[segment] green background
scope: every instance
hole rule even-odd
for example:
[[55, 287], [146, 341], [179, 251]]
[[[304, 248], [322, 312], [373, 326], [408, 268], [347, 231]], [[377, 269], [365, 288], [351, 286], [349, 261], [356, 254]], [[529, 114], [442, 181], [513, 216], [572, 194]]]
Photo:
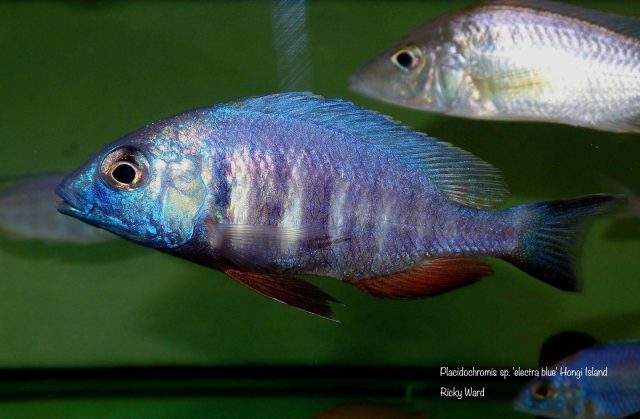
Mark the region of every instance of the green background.
[[[584, 292], [573, 294], [555, 290], [501, 261], [492, 261], [496, 274], [474, 285], [437, 297], [407, 302], [381, 300], [333, 280], [311, 280], [347, 305], [334, 307], [341, 324], [325, 321], [257, 295], [219, 273], [121, 240], [94, 246], [60, 246], [0, 239], [0, 367], [155, 365], [331, 364], [452, 366], [535, 366], [541, 343], [550, 335], [568, 329], [587, 331], [600, 340], [640, 338], [639, 220], [608, 219], [597, 220], [588, 231], [580, 261]], [[269, 2], [94, 2], [0, 2], [0, 178], [33, 173], [73, 169], [105, 144], [149, 122], [189, 109], [241, 97], [275, 92], [279, 89]], [[402, 109], [368, 100], [349, 92], [346, 80], [358, 67], [424, 21], [472, 2], [450, 1], [334, 1], [308, 2], [311, 90], [328, 97], [340, 97], [393, 116], [407, 124], [470, 151], [501, 169], [512, 190], [508, 205], [601, 192], [620, 192], [615, 182], [640, 191], [640, 137], [546, 124], [472, 121]], [[197, 416], [200, 409], [233, 409], [234, 401], [197, 399], [172, 401], [112, 401], [114, 410], [133, 402], [137, 409], [162, 408], [167, 417], [183, 408]], [[633, 1], [578, 1], [574, 3], [622, 14], [640, 15], [640, 8]], [[58, 409], [60, 401], [37, 404], [3, 404], [0, 411], [37, 415], [37, 409]], [[451, 409], [437, 409], [444, 401], [433, 400], [438, 417], [452, 417], [467, 404], [451, 402]], [[73, 402], [74, 409], [97, 408], [98, 404]], [[496, 407], [503, 418], [510, 410], [506, 402]], [[497, 415], [489, 401], [477, 403]], [[298, 400], [308, 410], [315, 404]], [[287, 404], [281, 398], [272, 408]]]

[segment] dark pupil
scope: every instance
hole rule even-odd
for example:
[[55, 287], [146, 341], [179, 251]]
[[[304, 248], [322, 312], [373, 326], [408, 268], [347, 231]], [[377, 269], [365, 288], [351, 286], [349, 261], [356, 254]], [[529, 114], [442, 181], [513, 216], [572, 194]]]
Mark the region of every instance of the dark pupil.
[[396, 60], [399, 65], [405, 68], [410, 68], [413, 62], [413, 57], [410, 53], [406, 52], [401, 52], [396, 55]]
[[536, 394], [541, 398], [545, 398], [547, 397], [549, 393], [549, 389], [547, 385], [540, 385], [536, 390]]
[[132, 183], [136, 177], [136, 173], [135, 169], [128, 164], [120, 164], [113, 170], [112, 175], [115, 180], [119, 182], [127, 185]]

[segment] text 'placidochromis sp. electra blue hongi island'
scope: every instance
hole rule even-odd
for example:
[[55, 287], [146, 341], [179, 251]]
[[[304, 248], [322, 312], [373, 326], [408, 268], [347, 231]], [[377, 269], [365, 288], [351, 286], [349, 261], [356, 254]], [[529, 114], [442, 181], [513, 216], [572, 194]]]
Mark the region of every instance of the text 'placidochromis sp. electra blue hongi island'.
[[382, 297], [407, 298], [436, 294], [470, 283], [490, 273], [490, 267], [474, 258], [480, 254], [504, 259], [543, 281], [565, 290], [577, 289], [571, 260], [580, 226], [586, 218], [610, 209], [620, 198], [610, 195], [592, 195], [570, 200], [523, 205], [504, 210], [494, 209], [508, 191], [497, 169], [465, 151], [402, 126], [385, 117], [338, 99], [326, 99], [306, 93], [287, 93], [245, 99], [185, 113], [153, 123], [114, 142], [67, 178], [56, 191], [63, 199], [60, 211], [139, 243], [218, 269], [250, 288], [269, 297], [325, 317], [331, 317], [330, 296], [295, 276], [306, 274], [332, 277], [352, 283], [362, 290]]

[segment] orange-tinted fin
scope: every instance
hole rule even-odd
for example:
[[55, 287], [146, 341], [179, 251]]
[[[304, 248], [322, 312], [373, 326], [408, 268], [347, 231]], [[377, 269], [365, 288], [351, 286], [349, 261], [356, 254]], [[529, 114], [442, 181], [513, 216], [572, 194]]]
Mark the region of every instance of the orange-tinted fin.
[[225, 273], [245, 286], [263, 295], [305, 311], [333, 321], [338, 321], [333, 318], [330, 303], [339, 303], [338, 301], [317, 287], [293, 276], [245, 272], [234, 269], [225, 269]]
[[467, 285], [472, 283], [492, 272], [491, 267], [472, 258], [453, 257], [451, 258], [439, 258], [431, 260], [421, 266], [385, 276], [364, 279], [353, 282], [359, 289], [370, 294], [385, 298], [406, 299], [439, 294], [443, 293], [451, 289]]

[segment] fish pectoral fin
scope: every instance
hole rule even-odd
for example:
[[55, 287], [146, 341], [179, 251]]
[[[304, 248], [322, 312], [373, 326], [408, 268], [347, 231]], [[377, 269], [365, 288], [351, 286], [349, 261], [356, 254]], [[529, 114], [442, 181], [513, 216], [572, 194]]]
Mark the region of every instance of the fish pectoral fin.
[[347, 237], [331, 237], [321, 228], [301, 226], [235, 224], [226, 224], [208, 223], [207, 227], [213, 240], [219, 243], [224, 243], [236, 250], [269, 249], [281, 253], [290, 252], [302, 246], [306, 248], [320, 249], [349, 240]]
[[552, 70], [547, 68], [539, 68], [535, 69], [516, 69], [499, 73], [493, 73], [489, 75], [470, 74], [471, 80], [478, 90], [480, 97], [491, 97], [496, 93], [503, 95], [518, 93], [524, 91], [530, 91], [549, 87], [551, 84], [550, 80], [553, 76]]
[[324, 229], [314, 227], [298, 226], [266, 225], [238, 224], [219, 224], [212, 222], [207, 222], [207, 227], [210, 245], [219, 252], [234, 265], [259, 271], [274, 260], [274, 258], [285, 257], [296, 257], [300, 250], [323, 249], [348, 241], [350, 237], [335, 237], [327, 234]]
[[317, 287], [293, 276], [261, 273], [245, 272], [235, 269], [227, 269], [223, 271], [229, 276], [242, 284], [252, 290], [275, 300], [332, 321], [340, 322], [334, 319], [330, 304], [340, 302]]
[[353, 281], [354, 285], [363, 291], [379, 297], [399, 299], [407, 299], [440, 294], [452, 289], [471, 284], [484, 276], [489, 275], [492, 271], [491, 267], [472, 258], [460, 257], [435, 258], [420, 266], [396, 273], [379, 277], [370, 278]]

